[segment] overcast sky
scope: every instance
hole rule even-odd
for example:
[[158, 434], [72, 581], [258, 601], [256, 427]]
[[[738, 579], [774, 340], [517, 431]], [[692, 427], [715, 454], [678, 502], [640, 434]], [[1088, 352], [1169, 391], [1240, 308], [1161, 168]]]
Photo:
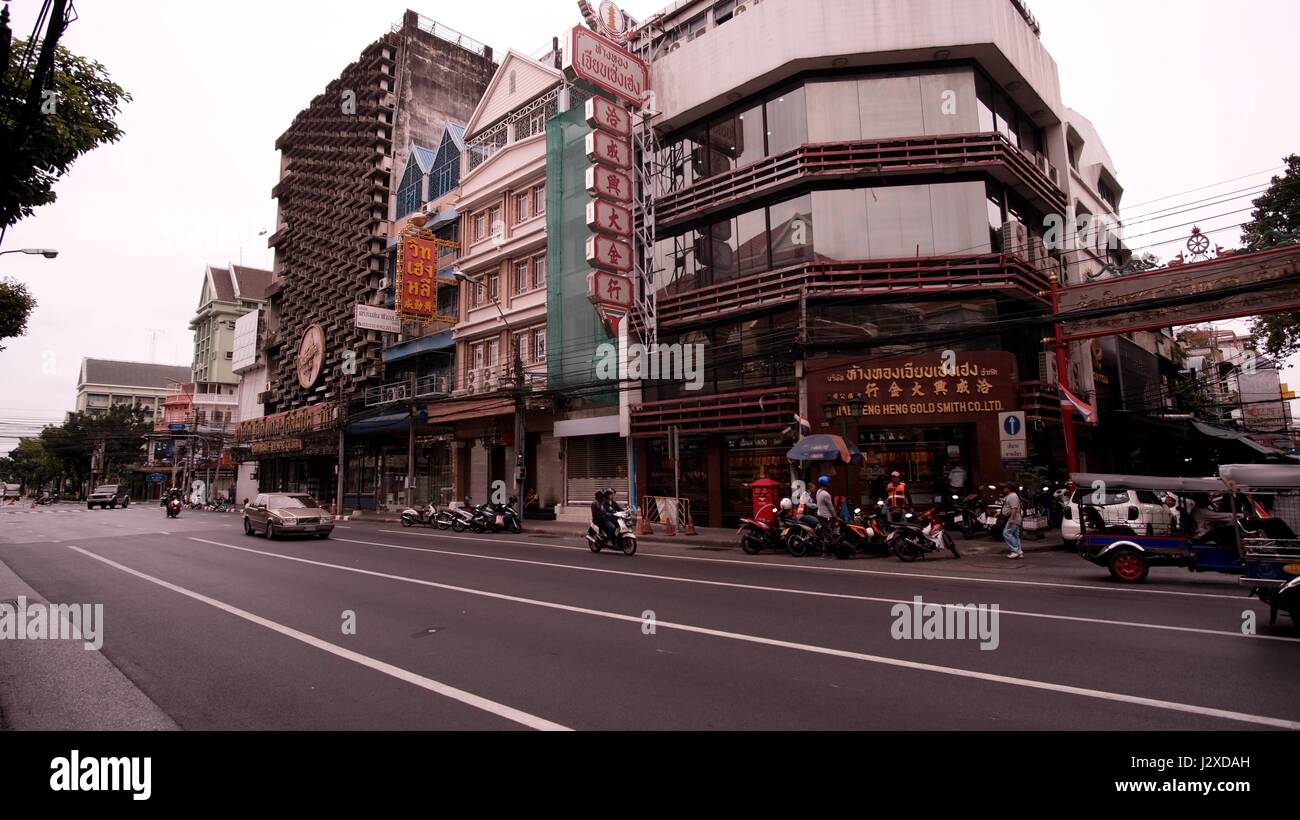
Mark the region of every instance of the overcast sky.
[[[81, 159], [57, 187], [58, 201], [8, 230], [2, 249], [40, 246], [60, 249], [56, 260], [17, 254], [0, 257], [0, 273], [28, 283], [39, 302], [26, 337], [8, 340], [0, 358], [0, 419], [35, 417], [57, 420], [73, 406], [78, 366], [83, 356], [189, 364], [193, 338], [186, 327], [197, 305], [204, 265], [236, 262], [270, 268], [272, 256], [261, 233], [273, 229], [278, 161], [273, 142], [311, 98], [410, 7], [495, 48], [534, 53], [580, 19], [574, 0], [480, 0], [472, 3], [317, 0], [229, 0], [223, 3], [77, 0], [79, 15], [62, 42], [74, 52], [98, 60], [134, 98], [119, 118], [126, 137]], [[1240, 0], [1229, 5], [1207, 0], [1036, 0], [1030, 5], [1043, 26], [1043, 40], [1060, 67], [1064, 101], [1094, 121], [1115, 161], [1125, 192], [1126, 219], [1264, 183], [1286, 154], [1300, 151], [1300, 114], [1294, 82], [1300, 71], [1295, 35], [1300, 29], [1300, 4], [1290, 0]], [[1206, 230], [1243, 222], [1248, 212], [1209, 218], [1249, 207], [1249, 199], [1238, 199], [1183, 214], [1165, 213], [1130, 234], [1168, 227], [1164, 232], [1131, 240], [1136, 245], [1186, 236], [1193, 218]], [[15, 36], [29, 36], [40, 1], [10, 2]], [[666, 5], [658, 0], [626, 0], [626, 11], [641, 18]], [[1214, 233], [1214, 241], [1232, 247], [1237, 233]], [[1175, 244], [1153, 249], [1166, 258], [1179, 251]], [[0, 438], [0, 454], [17, 442]]]

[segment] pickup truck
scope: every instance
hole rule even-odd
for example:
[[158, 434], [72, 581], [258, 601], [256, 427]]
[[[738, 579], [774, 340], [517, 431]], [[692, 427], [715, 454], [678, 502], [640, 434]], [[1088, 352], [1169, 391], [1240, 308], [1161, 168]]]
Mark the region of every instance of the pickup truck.
[[120, 505], [124, 508], [129, 507], [129, 494], [125, 485], [108, 484], [96, 487], [87, 500], [87, 509], [93, 509], [97, 506], [110, 509], [115, 508]]

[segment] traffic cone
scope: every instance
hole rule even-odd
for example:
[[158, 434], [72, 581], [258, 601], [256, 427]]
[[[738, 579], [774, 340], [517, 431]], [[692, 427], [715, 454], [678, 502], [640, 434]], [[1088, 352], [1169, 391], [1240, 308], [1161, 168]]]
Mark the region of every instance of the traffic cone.
[[676, 532], [670, 519], [666, 519], [663, 523], [665, 528], [665, 536], [675, 536]]
[[650, 523], [643, 517], [638, 517], [637, 527], [638, 535], [654, 535], [654, 530]]
[[685, 536], [699, 536], [693, 524], [693, 520], [688, 516], [683, 533]]

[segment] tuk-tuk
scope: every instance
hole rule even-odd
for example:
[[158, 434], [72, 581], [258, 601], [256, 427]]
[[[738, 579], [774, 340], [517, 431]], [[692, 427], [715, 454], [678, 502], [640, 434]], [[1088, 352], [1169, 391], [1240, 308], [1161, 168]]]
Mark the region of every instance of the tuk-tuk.
[[[1075, 474], [1072, 479], [1082, 491], [1079, 550], [1087, 560], [1107, 568], [1113, 578], [1126, 583], [1138, 583], [1145, 580], [1151, 567], [1164, 566], [1184, 567], [1191, 571], [1242, 574], [1245, 568], [1240, 547], [1233, 537], [1193, 538], [1193, 498], [1226, 492], [1227, 488], [1220, 478], [1191, 478], [1106, 474]], [[1149, 515], [1144, 520], [1135, 499], [1140, 490], [1168, 493], [1166, 497], [1169, 513], [1167, 520], [1153, 520]], [[1226, 532], [1226, 528], [1220, 528], [1215, 534]]]
[[1275, 624], [1279, 610], [1291, 616], [1293, 623], [1300, 623], [1297, 613], [1300, 609], [1300, 540], [1295, 536], [1300, 530], [1300, 465], [1229, 465], [1221, 468], [1220, 473], [1225, 487], [1232, 493], [1245, 495], [1268, 516], [1266, 523], [1245, 534], [1241, 541], [1246, 573], [1239, 581], [1250, 589], [1250, 593], [1270, 606], [1270, 624]]

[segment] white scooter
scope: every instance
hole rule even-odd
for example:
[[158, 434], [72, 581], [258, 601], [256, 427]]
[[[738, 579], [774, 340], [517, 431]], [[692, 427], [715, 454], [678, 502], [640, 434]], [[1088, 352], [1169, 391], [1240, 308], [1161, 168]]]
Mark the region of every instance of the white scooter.
[[614, 538], [614, 543], [610, 543], [606, 533], [594, 522], [590, 525], [586, 538], [592, 552], [598, 553], [607, 548], [619, 548], [626, 556], [634, 556], [637, 550], [637, 536], [634, 528], [635, 516], [630, 510], [620, 510], [612, 514], [616, 524], [616, 532]]

